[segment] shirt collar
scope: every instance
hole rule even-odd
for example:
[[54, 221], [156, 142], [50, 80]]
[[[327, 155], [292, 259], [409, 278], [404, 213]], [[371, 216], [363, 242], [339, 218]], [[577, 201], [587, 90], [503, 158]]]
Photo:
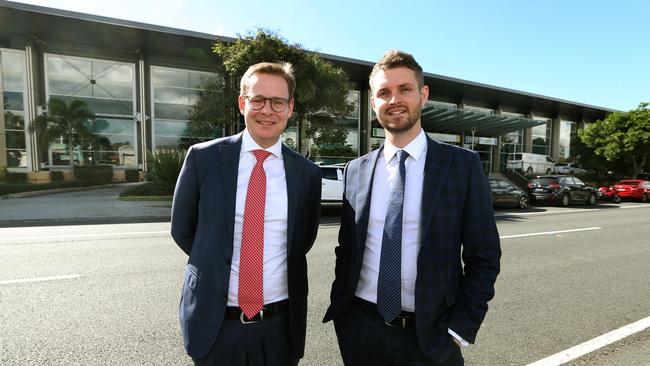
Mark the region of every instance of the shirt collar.
[[[411, 157], [416, 161], [422, 156], [424, 151], [426, 151], [427, 143], [425, 132], [421, 129], [417, 137], [408, 144], [401, 150], [405, 150], [409, 155]], [[398, 148], [390, 143], [387, 140], [384, 144], [383, 154], [386, 163], [390, 162], [390, 161], [400, 148]]]
[[282, 158], [282, 142], [280, 137], [278, 140], [275, 144], [270, 147], [265, 149], [261, 148], [258, 144], [252, 137], [247, 129], [244, 129], [242, 136], [242, 145], [241, 152], [247, 152], [259, 149], [265, 150], [271, 153], [278, 158]]

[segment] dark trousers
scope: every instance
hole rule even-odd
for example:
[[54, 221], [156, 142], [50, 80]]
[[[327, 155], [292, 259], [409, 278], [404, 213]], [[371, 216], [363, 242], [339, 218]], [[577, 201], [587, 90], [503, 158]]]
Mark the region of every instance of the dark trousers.
[[200, 366], [294, 366], [298, 364], [299, 360], [294, 351], [289, 331], [289, 316], [286, 312], [253, 324], [243, 324], [237, 319], [225, 318], [218, 337], [208, 354], [202, 358], [193, 360], [195, 365]]
[[415, 327], [403, 328], [392, 327], [385, 324], [383, 320], [359, 308], [356, 304], [352, 304], [346, 313], [334, 320], [340, 350], [345, 366], [352, 366], [463, 366], [464, 362], [460, 349], [449, 335], [449, 358], [441, 363], [437, 363], [428, 358], [422, 351], [418, 342]]

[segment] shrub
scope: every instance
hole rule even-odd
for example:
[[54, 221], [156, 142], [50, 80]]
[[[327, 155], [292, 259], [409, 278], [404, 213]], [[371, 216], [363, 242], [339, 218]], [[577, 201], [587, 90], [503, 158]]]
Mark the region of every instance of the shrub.
[[0, 183], [6, 183], [7, 175], [7, 168], [4, 166], [0, 166]]
[[139, 180], [139, 171], [134, 169], [128, 169], [124, 171], [125, 175], [125, 182], [138, 182]]
[[51, 182], [62, 182], [64, 179], [64, 175], [62, 171], [50, 171], [50, 174], [49, 172]]
[[159, 149], [154, 153], [148, 153], [149, 169], [153, 181], [161, 182], [173, 188], [175, 185], [181, 170], [184, 160], [186, 152], [185, 150], [170, 149]]
[[133, 196], [169, 196], [173, 195], [173, 187], [165, 183], [157, 181], [151, 181], [142, 184], [129, 187], [125, 189], [120, 193], [120, 197]]
[[81, 182], [104, 183], [111, 183], [113, 179], [113, 170], [112, 166], [106, 165], [97, 165], [95, 166], [75, 166], [74, 171], [75, 180]]
[[19, 184], [26, 183], [27, 181], [27, 173], [21, 172], [7, 172], [6, 175], [6, 182], [9, 183]]

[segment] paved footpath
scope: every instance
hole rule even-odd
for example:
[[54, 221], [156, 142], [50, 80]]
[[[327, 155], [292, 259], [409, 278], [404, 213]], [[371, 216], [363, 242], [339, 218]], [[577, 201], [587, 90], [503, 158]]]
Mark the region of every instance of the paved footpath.
[[128, 186], [121, 184], [113, 186], [52, 194], [39, 195], [17, 198], [0, 199], [0, 227], [41, 225], [107, 223], [150, 222], [169, 221], [171, 208], [171, 201], [123, 201], [118, 198], [119, 193]]

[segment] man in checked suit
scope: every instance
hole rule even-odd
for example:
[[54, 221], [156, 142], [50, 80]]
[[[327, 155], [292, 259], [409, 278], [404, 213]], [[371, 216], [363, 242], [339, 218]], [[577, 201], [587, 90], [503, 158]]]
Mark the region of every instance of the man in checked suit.
[[295, 82], [289, 64], [260, 63], [250, 67], [241, 79], [239, 108], [245, 120], [246, 128], [241, 134], [194, 145], [189, 150], [175, 189], [172, 211], [171, 233], [177, 244], [189, 257], [185, 271], [179, 314], [185, 349], [196, 365], [297, 365], [304, 352], [307, 304], [307, 273], [306, 254], [313, 244], [316, 237], [320, 214], [321, 170], [310, 161], [283, 145], [280, 138], [293, 111]]
[[478, 155], [473, 152], [433, 141], [423, 131], [420, 118], [422, 109], [428, 97], [428, 88], [424, 83], [422, 69], [411, 55], [400, 51], [388, 51], [374, 67], [370, 75], [371, 103], [386, 136], [385, 144], [377, 150], [350, 162], [345, 171], [345, 184], [339, 241], [336, 251], [336, 276], [332, 286], [331, 303], [323, 322], [333, 319], [344, 365], [464, 365], [460, 347], [473, 343], [494, 293], [494, 284], [500, 268], [500, 242], [493, 215], [487, 179]]

